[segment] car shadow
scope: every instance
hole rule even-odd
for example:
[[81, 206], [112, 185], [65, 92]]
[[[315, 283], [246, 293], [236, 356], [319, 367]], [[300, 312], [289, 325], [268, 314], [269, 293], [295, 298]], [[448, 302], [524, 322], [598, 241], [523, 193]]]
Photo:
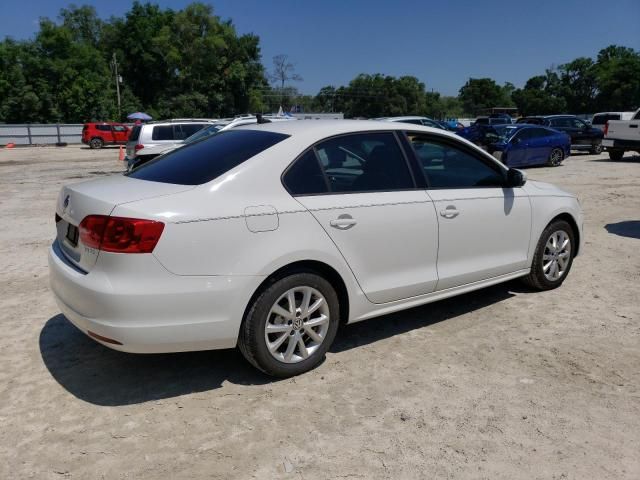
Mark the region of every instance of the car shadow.
[[636, 239], [640, 239], [640, 221], [636, 220], [632, 220], [628, 221], [624, 221], [605, 225], [606, 232], [617, 235]]
[[630, 153], [619, 160], [613, 160], [608, 157], [589, 160], [589, 161], [593, 162], [616, 163], [636, 163], [640, 162], [640, 155], [635, 155]]
[[[69, 322], [61, 313], [47, 320], [40, 334], [39, 341], [41, 356], [46, 367], [57, 382], [75, 397], [97, 406], [119, 406], [136, 404], [194, 393], [219, 389], [225, 381], [239, 385], [261, 385], [280, 381], [260, 372], [251, 366], [236, 349], [166, 354], [129, 354], [109, 349], [88, 338]], [[516, 282], [509, 282], [446, 300], [361, 322], [343, 326], [329, 352], [337, 353], [438, 323], [510, 298], [516, 292], [528, 290]]]

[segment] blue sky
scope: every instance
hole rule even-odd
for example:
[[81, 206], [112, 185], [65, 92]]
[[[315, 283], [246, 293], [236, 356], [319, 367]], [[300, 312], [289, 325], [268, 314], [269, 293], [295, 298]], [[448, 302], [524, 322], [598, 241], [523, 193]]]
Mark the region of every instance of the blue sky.
[[[324, 85], [343, 85], [359, 73], [382, 73], [392, 75], [415, 75], [431, 89], [454, 96], [469, 77], [490, 77], [501, 83], [509, 81], [520, 87], [532, 76], [543, 72], [545, 68], [567, 62], [579, 56], [595, 56], [600, 49], [613, 43], [640, 49], [640, 0], [508, 0], [466, 0], [444, 1], [394, 0], [326, 0], [320, 1], [298, 0], [209, 0], [218, 16], [232, 19], [240, 33], [256, 33], [261, 39], [263, 63], [270, 69], [272, 56], [285, 53], [296, 63], [297, 71], [305, 80], [295, 85], [303, 92], [314, 94]], [[56, 18], [60, 8], [73, 2], [58, 0], [4, 0], [0, 15], [0, 37], [29, 38], [37, 31], [38, 17]], [[75, 0], [76, 4], [90, 4], [95, 6], [100, 16], [123, 15], [130, 7], [132, 1], [118, 0], [85, 1]], [[176, 10], [191, 2], [179, 0], [153, 2]]]

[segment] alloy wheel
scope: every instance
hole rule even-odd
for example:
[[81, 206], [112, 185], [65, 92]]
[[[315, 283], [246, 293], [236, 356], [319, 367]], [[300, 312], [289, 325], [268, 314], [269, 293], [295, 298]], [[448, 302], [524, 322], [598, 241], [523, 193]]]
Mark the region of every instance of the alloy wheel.
[[563, 153], [559, 148], [558, 150], [557, 148], [552, 150], [550, 158], [550, 162], [552, 166], [557, 166], [562, 162], [563, 158]]
[[318, 290], [307, 286], [293, 287], [282, 294], [270, 309], [265, 326], [264, 336], [267, 347], [271, 355], [280, 362], [287, 363], [297, 363], [310, 357], [321, 345], [326, 337], [330, 322], [329, 313], [329, 307], [325, 298]]
[[571, 257], [571, 241], [569, 236], [564, 230], [559, 230], [552, 233], [547, 240], [544, 251], [542, 261], [543, 272], [547, 280], [555, 282], [562, 278], [565, 274]]

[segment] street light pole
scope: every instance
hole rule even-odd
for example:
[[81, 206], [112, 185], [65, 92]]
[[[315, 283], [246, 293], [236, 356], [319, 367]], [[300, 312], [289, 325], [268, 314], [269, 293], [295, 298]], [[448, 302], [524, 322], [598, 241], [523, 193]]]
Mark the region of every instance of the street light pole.
[[116, 86], [117, 97], [118, 113], [118, 121], [120, 121], [122, 117], [121, 116], [121, 104], [119, 84], [120, 82], [120, 78], [118, 74], [118, 64], [115, 52], [113, 54], [112, 61], [112, 65], [114, 69]]

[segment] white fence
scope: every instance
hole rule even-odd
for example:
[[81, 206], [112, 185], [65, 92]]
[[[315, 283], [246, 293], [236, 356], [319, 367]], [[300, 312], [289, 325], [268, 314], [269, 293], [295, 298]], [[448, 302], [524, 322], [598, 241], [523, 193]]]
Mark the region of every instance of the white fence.
[[82, 132], [83, 124], [0, 124], [0, 145], [5, 145], [9, 143], [13, 143], [17, 145], [43, 145], [60, 143], [77, 144], [81, 143]]

